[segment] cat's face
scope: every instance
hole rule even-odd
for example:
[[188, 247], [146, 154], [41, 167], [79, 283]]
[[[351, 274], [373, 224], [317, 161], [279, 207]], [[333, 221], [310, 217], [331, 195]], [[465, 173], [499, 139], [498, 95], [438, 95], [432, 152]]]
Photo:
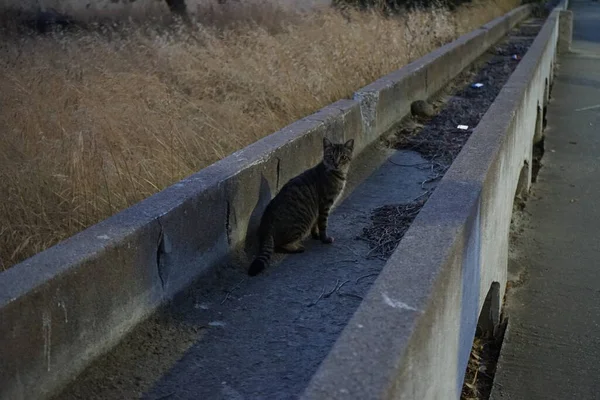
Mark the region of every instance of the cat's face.
[[353, 138], [343, 144], [333, 143], [326, 138], [323, 139], [324, 153], [324, 164], [328, 169], [339, 170], [344, 172], [348, 171], [353, 154], [354, 142]]

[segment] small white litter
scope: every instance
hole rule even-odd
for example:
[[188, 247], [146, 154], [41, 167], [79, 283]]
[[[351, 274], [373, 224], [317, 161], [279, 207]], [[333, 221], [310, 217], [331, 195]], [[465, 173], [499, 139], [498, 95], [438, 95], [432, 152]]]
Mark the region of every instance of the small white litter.
[[475, 83], [471, 85], [474, 88], [480, 88], [484, 86], [484, 84], [482, 83]]
[[458, 125], [457, 128], [461, 130], [467, 130], [470, 128], [466, 125]]

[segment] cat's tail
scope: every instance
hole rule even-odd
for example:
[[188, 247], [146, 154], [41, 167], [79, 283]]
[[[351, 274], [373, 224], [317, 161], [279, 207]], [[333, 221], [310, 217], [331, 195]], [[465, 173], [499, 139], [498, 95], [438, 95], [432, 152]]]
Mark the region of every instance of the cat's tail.
[[252, 263], [249, 268], [248, 273], [251, 276], [256, 276], [266, 268], [268, 267], [272, 254], [274, 250], [274, 240], [273, 235], [269, 233], [265, 237], [262, 241], [260, 249], [259, 254]]

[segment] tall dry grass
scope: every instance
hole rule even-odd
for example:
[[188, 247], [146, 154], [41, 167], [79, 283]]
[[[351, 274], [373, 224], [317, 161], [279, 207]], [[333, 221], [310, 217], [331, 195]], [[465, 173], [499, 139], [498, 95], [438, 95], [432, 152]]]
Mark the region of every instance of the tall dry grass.
[[41, 36], [16, 34], [6, 29], [0, 35], [0, 271], [129, 206], [242, 147], [338, 99], [348, 97], [355, 90], [518, 5], [518, 0], [480, 1], [451, 13], [443, 10], [416, 11], [391, 19], [375, 13], [339, 12], [327, 8], [304, 14], [265, 3], [213, 5], [203, 10], [203, 20], [192, 28], [126, 24], [113, 29]]

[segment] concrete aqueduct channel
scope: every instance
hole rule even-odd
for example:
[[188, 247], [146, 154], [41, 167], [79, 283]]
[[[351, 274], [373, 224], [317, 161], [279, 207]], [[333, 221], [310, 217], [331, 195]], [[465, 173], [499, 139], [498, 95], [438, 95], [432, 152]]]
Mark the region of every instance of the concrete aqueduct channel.
[[[0, 397], [8, 399], [59, 398], [235, 399], [250, 398], [357, 399], [403, 398], [418, 399], [458, 399], [476, 327], [493, 331], [497, 327], [507, 278], [508, 234], [515, 195], [529, 187], [535, 145], [543, 140], [543, 114], [548, 102], [557, 51], [569, 47], [571, 18], [563, 0], [545, 20], [533, 19], [531, 6], [522, 6], [357, 91], [351, 99], [339, 101], [235, 153], [147, 199], [0, 274]], [[245, 272], [260, 214], [271, 197], [286, 181], [319, 161], [323, 136], [339, 141], [354, 138], [356, 154], [345, 198], [331, 216], [331, 233], [337, 240], [331, 247], [309, 242], [306, 253], [284, 257], [262, 275], [249, 279]], [[438, 114], [417, 125], [407, 120], [413, 101], [425, 99], [434, 103]], [[398, 133], [413, 129], [413, 141], [397, 142]], [[452, 115], [470, 119], [466, 130], [458, 129]], [[485, 83], [481, 88], [471, 87], [473, 81]]]

